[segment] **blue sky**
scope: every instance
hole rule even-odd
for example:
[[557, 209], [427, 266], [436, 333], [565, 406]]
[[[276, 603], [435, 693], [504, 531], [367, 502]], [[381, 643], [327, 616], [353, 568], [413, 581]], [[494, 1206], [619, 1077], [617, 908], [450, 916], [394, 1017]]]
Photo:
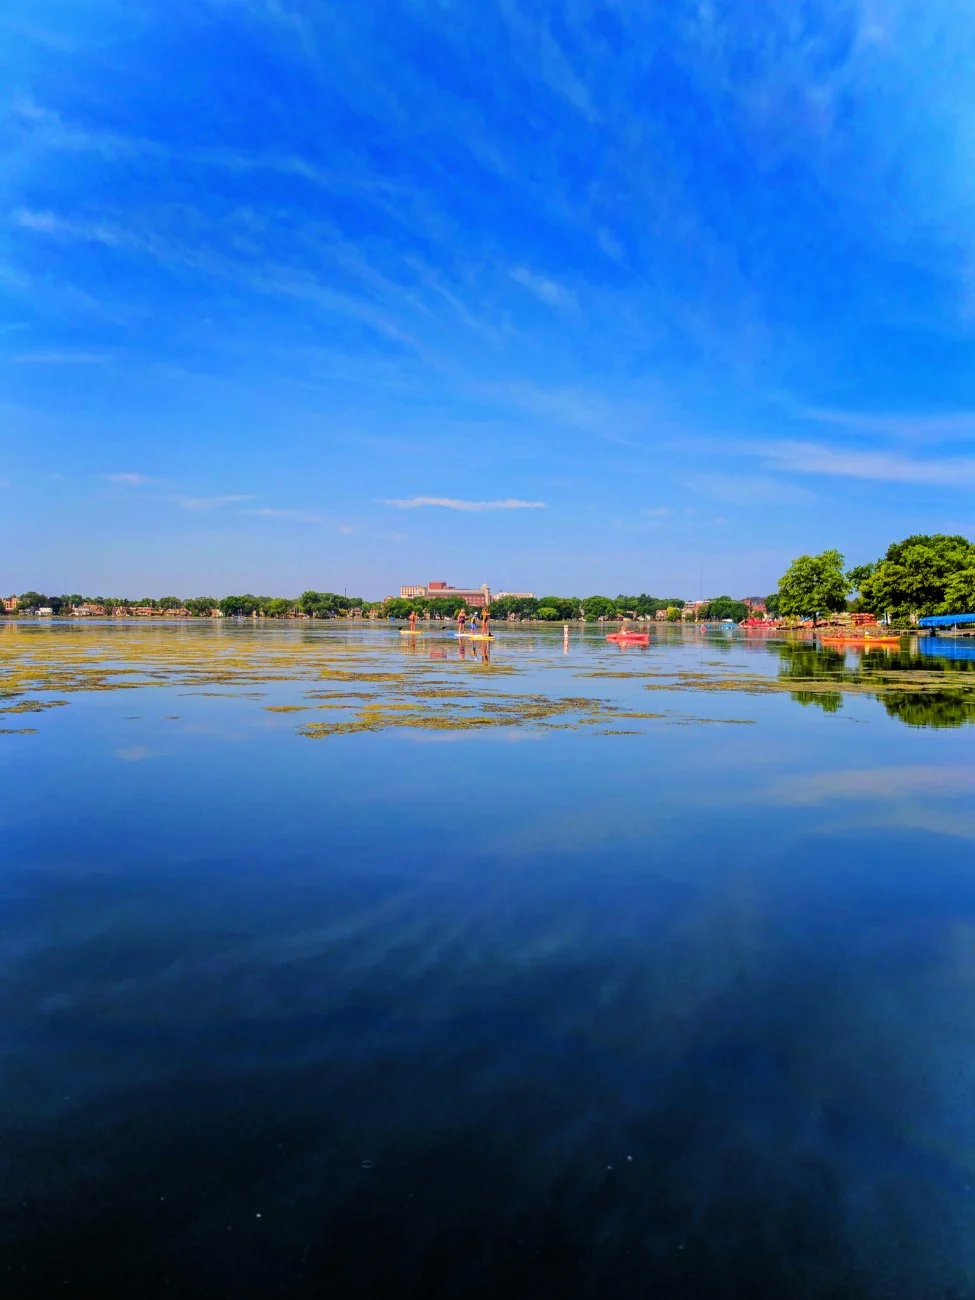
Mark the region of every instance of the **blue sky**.
[[795, 553], [836, 545], [858, 563], [910, 531], [975, 531], [975, 6], [884, 0], [635, 4], [626, 0], [414, 0], [317, 3], [312, 0], [12, 0], [0, 17], [2, 143], [0, 281], [0, 587], [155, 595], [343, 588], [374, 597], [428, 578], [517, 590], [697, 595], [703, 567], [705, 594], [765, 592]]

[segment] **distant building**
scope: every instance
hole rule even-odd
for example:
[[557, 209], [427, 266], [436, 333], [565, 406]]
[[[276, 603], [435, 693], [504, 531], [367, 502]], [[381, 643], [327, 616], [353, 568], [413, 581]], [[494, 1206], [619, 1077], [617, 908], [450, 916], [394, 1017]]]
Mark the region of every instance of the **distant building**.
[[752, 613], [762, 613], [766, 612], [766, 597], [762, 596], [753, 596], [749, 597], [743, 597], [742, 601]]
[[10, 613], [16, 612], [18, 608], [18, 600], [16, 596], [11, 596], [8, 598], [3, 598], [2, 602], [4, 611]]
[[38, 616], [49, 617], [53, 616], [53, 608], [49, 606], [43, 606], [38, 608], [37, 612]]
[[507, 598], [512, 599], [535, 599], [534, 593], [528, 592], [515, 592], [501, 591], [493, 593], [492, 600], [498, 600]]
[[478, 588], [453, 587], [445, 581], [431, 581], [424, 587], [417, 585], [405, 585], [400, 588], [400, 598], [459, 598], [470, 608], [483, 608], [490, 604], [492, 597], [489, 587], [485, 584]]
[[106, 607], [102, 604], [89, 602], [85, 602], [80, 605], [73, 608], [72, 612], [72, 616], [77, 617], [104, 617], [106, 613]]

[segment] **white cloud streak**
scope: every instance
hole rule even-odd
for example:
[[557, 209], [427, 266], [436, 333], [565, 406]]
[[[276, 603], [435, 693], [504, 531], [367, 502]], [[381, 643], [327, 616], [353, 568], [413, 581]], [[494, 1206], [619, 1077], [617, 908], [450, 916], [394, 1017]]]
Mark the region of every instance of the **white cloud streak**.
[[239, 511], [240, 515], [270, 519], [280, 519], [295, 522], [319, 525], [326, 525], [334, 522], [324, 516], [289, 508], [261, 507]]
[[535, 501], [525, 501], [513, 498], [489, 501], [477, 501], [440, 497], [417, 496], [409, 499], [385, 499], [378, 503], [401, 509], [415, 509], [433, 507], [458, 511], [478, 513], [501, 510], [528, 509], [540, 509], [547, 508], [547, 503]]
[[809, 442], [783, 440], [766, 444], [749, 444], [744, 450], [763, 456], [771, 468], [798, 473], [927, 486], [968, 487], [975, 484], [975, 457], [955, 457], [923, 460], [884, 450], [850, 450]]
[[144, 474], [131, 472], [119, 472], [102, 475], [105, 480], [114, 483], [132, 487], [145, 485], [151, 482], [150, 478]]
[[104, 363], [110, 359], [108, 354], [101, 353], [54, 351], [26, 353], [12, 357], [14, 362], [20, 364], [34, 364], [67, 365], [78, 364], [82, 365]]
[[903, 439], [939, 439], [970, 438], [975, 436], [975, 411], [958, 411], [935, 414], [913, 413], [875, 413], [816, 408], [801, 410], [802, 418], [815, 422], [862, 432]]
[[512, 269], [509, 273], [511, 278], [548, 306], [561, 308], [575, 306], [575, 296], [571, 291], [554, 280], [538, 274], [526, 267], [522, 266]]
[[207, 497], [178, 497], [173, 499], [180, 508], [193, 511], [207, 511], [250, 500], [252, 496], [237, 494], [226, 494]]
[[814, 500], [814, 493], [803, 487], [783, 482], [770, 475], [726, 474], [701, 474], [688, 477], [684, 484], [698, 494], [735, 505], [745, 506], [761, 504], [770, 505], [804, 502]]

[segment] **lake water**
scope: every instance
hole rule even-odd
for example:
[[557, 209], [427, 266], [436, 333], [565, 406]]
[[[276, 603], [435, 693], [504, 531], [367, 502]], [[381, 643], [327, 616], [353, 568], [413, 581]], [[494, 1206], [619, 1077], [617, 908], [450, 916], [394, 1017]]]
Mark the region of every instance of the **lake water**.
[[0, 1271], [9, 1297], [465, 1297], [938, 1298], [975, 1296], [975, 654], [963, 643], [911, 641], [894, 653], [821, 651], [799, 642], [654, 628], [650, 647], [618, 649], [597, 632], [501, 628], [492, 646], [344, 624], [38, 624], [0, 623], [0, 956]]

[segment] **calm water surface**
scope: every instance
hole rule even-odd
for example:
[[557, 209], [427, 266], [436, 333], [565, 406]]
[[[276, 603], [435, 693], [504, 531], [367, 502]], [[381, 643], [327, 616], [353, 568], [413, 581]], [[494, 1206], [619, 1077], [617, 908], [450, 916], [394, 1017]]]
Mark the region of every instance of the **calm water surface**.
[[786, 643], [657, 631], [648, 650], [618, 650], [599, 635], [502, 629], [488, 656], [439, 634], [413, 641], [390, 629], [321, 625], [124, 627], [0, 624], [0, 787], [0, 1000], [0, 1265], [9, 1297], [589, 1297], [911, 1297], [975, 1297], [975, 693], [975, 651], [932, 641], [863, 656]]

